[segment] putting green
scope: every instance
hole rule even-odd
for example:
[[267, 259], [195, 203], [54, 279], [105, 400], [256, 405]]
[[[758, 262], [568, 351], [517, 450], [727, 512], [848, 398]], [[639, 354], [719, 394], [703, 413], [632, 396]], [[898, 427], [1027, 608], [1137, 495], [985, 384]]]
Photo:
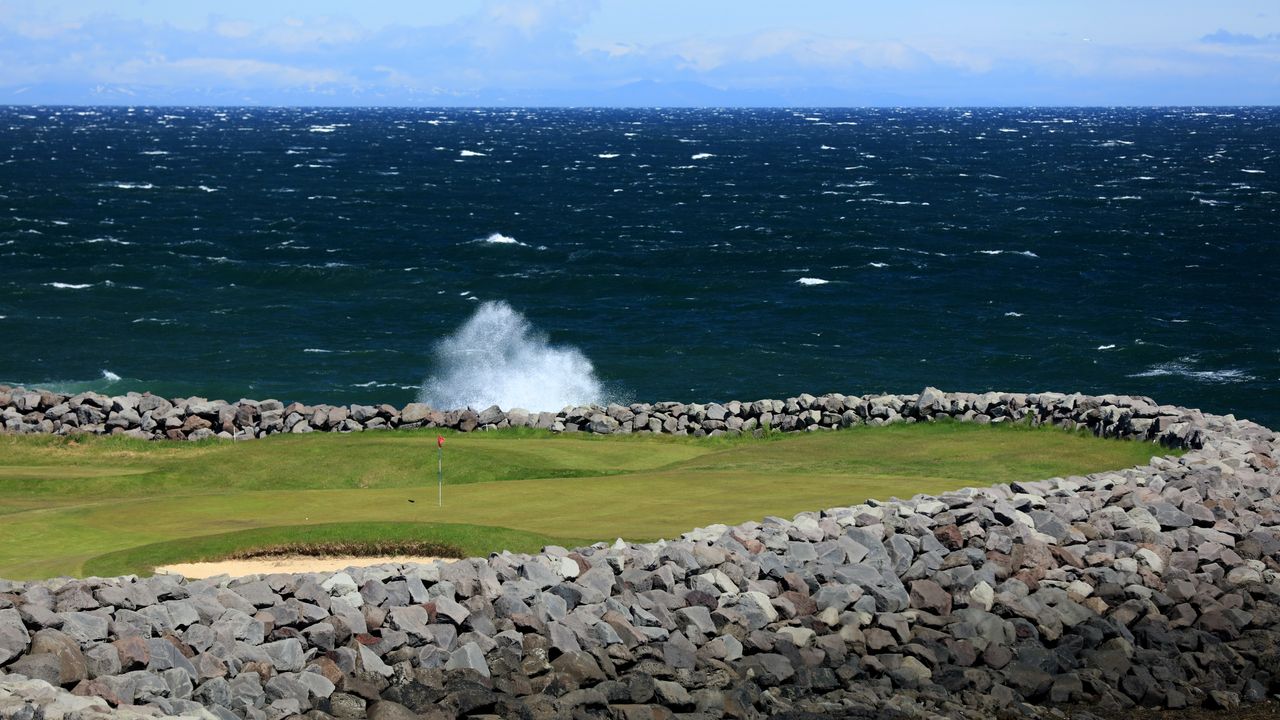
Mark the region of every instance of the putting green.
[[0, 437], [0, 577], [35, 578], [61, 574], [141, 572], [166, 561], [212, 559], [264, 544], [397, 540], [433, 543], [473, 555], [497, 550], [532, 551], [547, 543], [573, 545], [622, 537], [633, 541], [675, 536], [690, 528], [713, 523], [730, 523], [896, 496], [1129, 467], [1169, 451], [1154, 445], [1100, 439], [1054, 429], [938, 423], [741, 439], [701, 439], [642, 436], [600, 437], [559, 435], [523, 430], [448, 436], [445, 451], [444, 505], [437, 507], [435, 432], [284, 435], [247, 443], [150, 443], [117, 438]]

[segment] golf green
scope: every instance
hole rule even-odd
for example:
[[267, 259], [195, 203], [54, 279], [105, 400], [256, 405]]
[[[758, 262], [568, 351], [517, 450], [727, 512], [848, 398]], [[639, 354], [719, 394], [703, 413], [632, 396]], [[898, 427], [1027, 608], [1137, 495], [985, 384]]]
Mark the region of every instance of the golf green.
[[712, 523], [734, 523], [865, 501], [1129, 467], [1170, 452], [1156, 445], [1101, 439], [1051, 428], [945, 422], [749, 438], [694, 438], [640, 435], [602, 437], [523, 430], [445, 435], [443, 505], [437, 505], [437, 433], [415, 431], [277, 436], [251, 442], [164, 443], [98, 437], [0, 436], [0, 577], [23, 579], [53, 576], [142, 572], [167, 562], [216, 559], [261, 546], [338, 543], [357, 548], [404, 543], [469, 555], [504, 550], [531, 552], [546, 544], [574, 545], [614, 539], [651, 540]]

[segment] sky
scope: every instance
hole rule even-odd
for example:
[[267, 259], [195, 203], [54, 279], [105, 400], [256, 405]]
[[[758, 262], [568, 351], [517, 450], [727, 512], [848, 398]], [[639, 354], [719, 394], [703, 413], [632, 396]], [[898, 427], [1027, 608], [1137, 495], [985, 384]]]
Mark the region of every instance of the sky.
[[1270, 105], [1280, 104], [1280, 5], [1273, 0], [1071, 0], [905, 0], [890, 3], [846, 0], [367, 0], [358, 3], [333, 0], [184, 0], [0, 0], [0, 104], [309, 105], [473, 106], [477, 105], [720, 106]]

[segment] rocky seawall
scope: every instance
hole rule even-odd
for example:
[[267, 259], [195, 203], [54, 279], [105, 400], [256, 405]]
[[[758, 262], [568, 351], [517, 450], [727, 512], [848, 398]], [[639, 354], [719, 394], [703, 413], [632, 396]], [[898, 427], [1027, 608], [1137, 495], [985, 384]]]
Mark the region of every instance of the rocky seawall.
[[783, 432], [827, 430], [864, 424], [875, 425], [926, 420], [944, 415], [963, 421], [994, 423], [1020, 419], [1088, 429], [1101, 436], [1153, 440], [1172, 446], [1199, 446], [1199, 411], [1156, 403], [1147, 397], [1045, 393], [944, 393], [931, 387], [916, 395], [801, 395], [792, 398], [702, 404], [673, 402], [572, 406], [556, 412], [532, 412], [518, 408], [504, 410], [495, 405], [485, 409], [438, 410], [424, 404], [331, 406], [244, 399], [234, 403], [197, 397], [169, 399], [149, 394], [107, 396], [89, 392], [72, 395], [0, 385], [0, 428], [9, 433], [123, 435], [140, 439], [201, 440], [212, 438], [246, 440], [282, 433], [342, 432], [439, 427], [463, 432], [518, 427], [599, 434], [652, 433], [699, 436], [748, 433], [767, 428]]
[[[223, 718], [559, 718], [1052, 717], [1062, 707], [1077, 717], [1116, 716], [1131, 706], [1228, 708], [1263, 699], [1280, 689], [1280, 451], [1277, 433], [1248, 421], [1159, 405], [1143, 398], [1051, 394], [963, 394], [928, 390], [912, 396], [798, 398], [776, 405], [649, 406], [650, 419], [707, 432], [729, 431], [727, 418], [760, 421], [766, 411], [792, 429], [951, 417], [981, 422], [1020, 417], [1188, 450], [1128, 469], [865, 504], [690, 531], [678, 539], [647, 544], [617, 543], [435, 564], [362, 568], [331, 574], [257, 576], [190, 581], [172, 576], [0, 582], [0, 718], [159, 714]], [[561, 414], [554, 420], [590, 431], [601, 415], [635, 432], [640, 411]]]

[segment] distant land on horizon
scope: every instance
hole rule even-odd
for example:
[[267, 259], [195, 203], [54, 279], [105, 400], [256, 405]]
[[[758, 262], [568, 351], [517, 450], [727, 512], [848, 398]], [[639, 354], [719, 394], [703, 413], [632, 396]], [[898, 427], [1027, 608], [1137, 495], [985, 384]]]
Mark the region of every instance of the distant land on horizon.
[[968, 92], [964, 87], [940, 91], [938, 87], [849, 89], [832, 87], [801, 87], [785, 89], [728, 89], [691, 81], [640, 81], [591, 91], [550, 89], [536, 90], [486, 89], [469, 92], [430, 92], [401, 89], [395, 92], [355, 91], [349, 88], [313, 88], [273, 89], [267, 92], [233, 88], [58, 84], [0, 90], [0, 104], [42, 106], [211, 106], [238, 107], [588, 107], [648, 108], [659, 107], [730, 107], [753, 108], [822, 107], [831, 108], [894, 107], [1272, 107], [1280, 103], [1270, 98], [1207, 97], [1201, 102], [1180, 101], [1177, 83], [1150, 86], [1143, 95], [1111, 91], [1103, 86], [1093, 93], [1079, 93], [1064, 102], [1059, 92], [1019, 93], [1021, 83], [1011, 78], [1009, 93]]

